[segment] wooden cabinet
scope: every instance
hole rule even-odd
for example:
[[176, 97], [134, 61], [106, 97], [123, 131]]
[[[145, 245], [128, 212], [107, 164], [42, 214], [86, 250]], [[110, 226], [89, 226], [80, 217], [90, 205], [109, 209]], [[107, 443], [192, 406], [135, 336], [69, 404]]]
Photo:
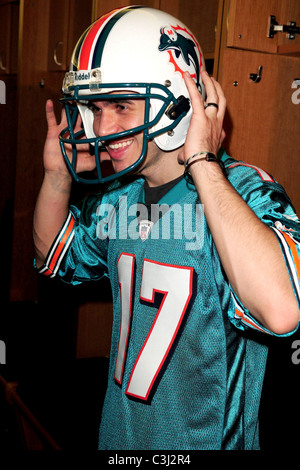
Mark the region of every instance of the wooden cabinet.
[[68, 0], [60, 1], [62, 0], [51, 0], [49, 7], [49, 21], [48, 44], [48, 51], [47, 56], [48, 60], [47, 67], [48, 71], [59, 70], [66, 70], [68, 61], [68, 42], [69, 28], [68, 29], [69, 22], [69, 9], [70, 5]]
[[224, 126], [226, 133], [225, 148], [234, 158], [243, 160], [261, 167], [270, 173], [283, 185], [300, 215], [300, 192], [299, 188], [300, 170], [298, 159], [300, 144], [299, 122], [300, 118], [300, 35], [296, 35], [294, 39], [289, 39], [286, 33], [276, 33], [273, 38], [268, 38], [268, 19], [272, 14], [280, 24], [288, 24], [291, 20], [300, 26], [300, 2], [296, 0], [254, 0], [250, 1], [232, 0], [224, 0], [220, 2], [219, 17], [219, 24], [222, 25], [215, 67], [215, 73], [222, 85], [227, 99], [227, 113]]
[[92, 2], [79, 0], [51, 0], [49, 6], [49, 22], [48, 45], [48, 71], [56, 71], [61, 70], [65, 71], [69, 66], [71, 56], [77, 41], [85, 29], [91, 23], [92, 15]]
[[266, 1], [258, 0], [253, 0], [250, 2], [242, 0], [231, 0], [228, 18], [228, 27], [227, 46], [231, 47], [264, 52], [277, 53], [297, 52], [300, 51], [300, 35], [296, 35], [294, 39], [289, 39], [288, 34], [277, 32], [271, 38], [269, 32], [270, 19], [272, 15], [279, 25], [288, 25], [293, 21], [299, 26], [300, 5], [299, 0], [270, 0]]
[[[300, 119], [300, 84], [295, 83], [295, 78], [300, 74], [300, 58], [275, 54], [258, 53], [251, 51], [245, 51], [228, 48], [225, 52], [222, 84], [226, 93], [228, 110], [225, 124], [227, 135], [224, 145], [234, 157], [262, 167], [271, 173], [286, 189], [300, 214], [300, 195], [299, 184], [300, 172], [298, 158], [300, 143], [299, 123]], [[260, 82], [255, 82], [249, 78], [251, 74], [256, 75], [259, 67], [263, 67]]]
[[10, 2], [6, 1], [7, 2], [2, 1], [0, 4], [0, 74], [14, 74], [17, 72], [18, 54], [18, 36], [19, 14], [19, 2], [15, 1]]

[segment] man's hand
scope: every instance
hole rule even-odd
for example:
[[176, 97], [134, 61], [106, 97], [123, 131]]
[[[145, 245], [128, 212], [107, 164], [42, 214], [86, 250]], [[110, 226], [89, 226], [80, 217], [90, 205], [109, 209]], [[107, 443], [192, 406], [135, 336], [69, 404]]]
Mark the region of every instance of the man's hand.
[[[62, 177], [70, 180], [71, 178], [68, 170], [62, 155], [59, 140], [59, 136], [63, 129], [67, 127], [67, 121], [65, 111], [62, 111], [61, 120], [59, 124], [57, 122], [52, 101], [48, 100], [46, 103], [46, 115], [48, 130], [44, 148], [44, 155], [43, 157], [45, 173], [55, 175], [56, 178]], [[78, 144], [77, 149], [78, 155], [76, 169], [77, 172], [90, 171], [94, 170], [95, 166], [95, 158], [90, 155], [88, 144]], [[81, 119], [78, 118], [74, 131], [76, 132], [81, 129]], [[67, 144], [66, 146], [67, 154], [70, 160], [72, 156], [71, 150], [71, 146]]]
[[193, 112], [184, 148], [180, 158], [185, 161], [191, 156], [199, 152], [210, 152], [216, 155], [225, 136], [223, 128], [223, 123], [226, 107], [226, 100], [222, 89], [218, 82], [210, 78], [206, 71], [201, 73], [202, 80], [205, 87], [207, 96], [206, 103], [213, 103], [217, 106], [211, 106], [205, 107], [205, 104], [198, 90], [194, 81], [191, 77], [188, 72], [185, 71], [184, 78], [191, 100]]

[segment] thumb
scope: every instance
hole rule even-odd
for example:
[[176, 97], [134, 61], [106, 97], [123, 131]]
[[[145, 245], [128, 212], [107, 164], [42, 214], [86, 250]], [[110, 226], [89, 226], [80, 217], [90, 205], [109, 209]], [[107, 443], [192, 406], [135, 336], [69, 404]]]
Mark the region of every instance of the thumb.
[[45, 106], [46, 112], [46, 117], [48, 128], [48, 130], [50, 130], [55, 127], [57, 126], [56, 116], [55, 116], [53, 103], [50, 99], [46, 101], [46, 108]]

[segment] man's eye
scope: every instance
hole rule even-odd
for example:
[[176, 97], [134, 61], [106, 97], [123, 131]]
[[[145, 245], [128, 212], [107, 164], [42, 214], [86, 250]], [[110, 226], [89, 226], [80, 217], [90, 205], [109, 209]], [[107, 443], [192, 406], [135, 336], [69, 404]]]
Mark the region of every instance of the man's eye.
[[120, 111], [126, 110], [127, 108], [126, 106], [118, 103], [116, 105], [116, 109]]
[[97, 114], [100, 113], [101, 109], [100, 111], [100, 108], [93, 104], [91, 104], [88, 106], [90, 110], [91, 110], [93, 114]]

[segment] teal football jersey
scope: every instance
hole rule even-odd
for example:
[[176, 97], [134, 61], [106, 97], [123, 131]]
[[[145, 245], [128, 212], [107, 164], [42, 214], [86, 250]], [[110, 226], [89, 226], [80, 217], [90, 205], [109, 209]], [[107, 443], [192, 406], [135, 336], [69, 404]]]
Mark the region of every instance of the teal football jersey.
[[[157, 204], [147, 208], [144, 199], [144, 183], [142, 179], [136, 179], [124, 186], [118, 185], [101, 195], [89, 196], [80, 208], [71, 206], [69, 215], [57, 237], [40, 272], [48, 276], [58, 276], [66, 282], [76, 284], [109, 276], [112, 290], [114, 310], [108, 383], [100, 427], [99, 449], [170, 450], [256, 449], [259, 445], [258, 426], [258, 413], [267, 355], [267, 335], [272, 333], [259, 324], [234, 293], [226, 277], [205, 218], [205, 212], [194, 186], [182, 178]], [[299, 223], [292, 206], [282, 187], [268, 174], [259, 168], [234, 160], [223, 153], [222, 158], [230, 182], [262, 221], [271, 227], [277, 235], [296, 296], [299, 300]]]

